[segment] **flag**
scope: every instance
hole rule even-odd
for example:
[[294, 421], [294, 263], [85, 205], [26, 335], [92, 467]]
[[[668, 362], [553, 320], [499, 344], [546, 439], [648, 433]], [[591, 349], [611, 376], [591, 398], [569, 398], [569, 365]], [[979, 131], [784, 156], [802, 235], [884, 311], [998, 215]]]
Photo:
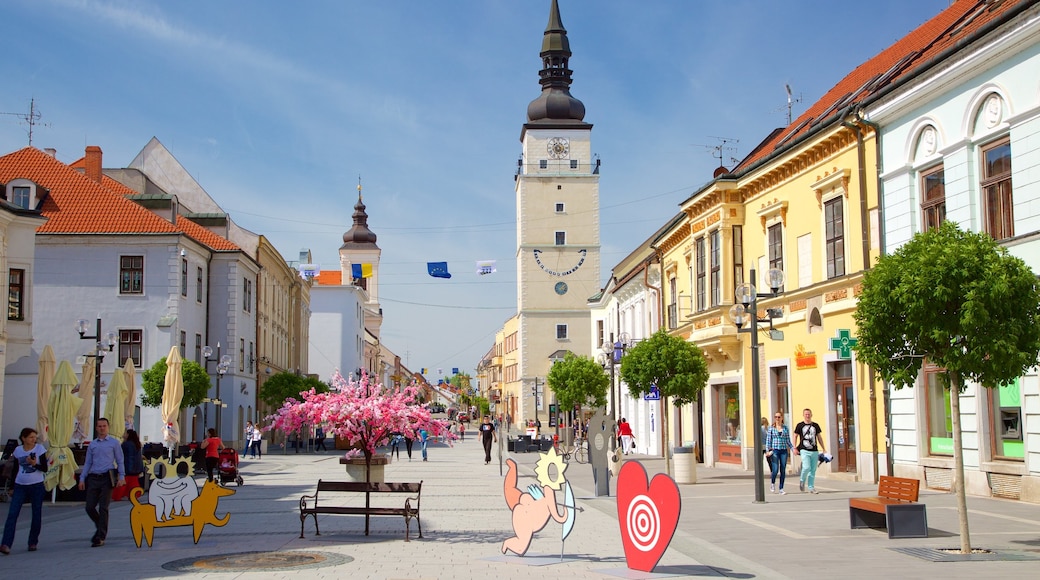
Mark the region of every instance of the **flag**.
[[476, 263], [476, 272], [480, 275], [484, 275], [491, 274], [496, 272], [496, 260], [477, 260]]
[[428, 373], [428, 368], [424, 367], [420, 369], [420, 374], [424, 375]]
[[453, 375], [457, 375], [459, 373], [459, 369], [457, 367], [453, 367], [452, 369], [452, 373]]
[[430, 262], [427, 264], [429, 276], [450, 279], [451, 275], [448, 271], [448, 267], [447, 262]]
[[368, 278], [372, 277], [373, 271], [372, 264], [360, 264], [354, 263], [352, 266], [352, 275], [354, 279]]

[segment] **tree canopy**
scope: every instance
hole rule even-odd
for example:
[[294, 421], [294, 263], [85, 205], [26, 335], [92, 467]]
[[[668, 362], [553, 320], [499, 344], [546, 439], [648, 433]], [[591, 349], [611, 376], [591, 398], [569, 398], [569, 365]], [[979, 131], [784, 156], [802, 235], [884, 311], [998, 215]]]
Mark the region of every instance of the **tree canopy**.
[[662, 329], [627, 350], [621, 361], [620, 377], [627, 385], [631, 396], [637, 398], [649, 393], [652, 387], [656, 385], [662, 397], [670, 397], [675, 404], [680, 406], [692, 403], [708, 381], [708, 365], [701, 351], [696, 345], [681, 338], [672, 336]]
[[303, 401], [302, 393], [313, 389], [317, 393], [329, 392], [330, 388], [328, 384], [313, 377], [303, 376], [288, 372], [280, 372], [267, 378], [260, 387], [258, 394], [261, 401], [274, 408], [280, 407], [286, 400], [291, 399], [298, 401]]
[[951, 222], [944, 222], [940, 228], [918, 234], [894, 253], [884, 257], [866, 274], [854, 317], [858, 327], [857, 358], [873, 367], [897, 388], [914, 385], [924, 359], [947, 370], [960, 386], [967, 379], [988, 387], [1008, 384], [1036, 364], [1040, 343], [1040, 292], [1035, 274], [1019, 259], [1010, 255], [987, 234], [964, 232]]
[[547, 376], [547, 383], [554, 393], [560, 409], [572, 409], [576, 406], [583, 406], [602, 407], [606, 405], [606, 395], [609, 385], [609, 379], [601, 366], [588, 356], [578, 356], [568, 351], [564, 359], [553, 364]]
[[[183, 395], [180, 406], [181, 409], [196, 406], [202, 403], [202, 399], [206, 398], [210, 385], [210, 377], [198, 363], [190, 360], [183, 360], [181, 370], [183, 382]], [[166, 357], [163, 357], [151, 367], [143, 371], [141, 386], [143, 393], [141, 400], [142, 405], [148, 407], [157, 407], [161, 404], [165, 383], [165, 378], [167, 370]]]

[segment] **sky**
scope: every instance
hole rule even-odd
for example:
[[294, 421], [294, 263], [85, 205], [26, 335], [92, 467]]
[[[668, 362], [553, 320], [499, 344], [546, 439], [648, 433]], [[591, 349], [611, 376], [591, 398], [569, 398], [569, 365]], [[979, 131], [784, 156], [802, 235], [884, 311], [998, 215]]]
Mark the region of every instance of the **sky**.
[[[338, 250], [350, 225], [360, 177], [369, 220], [381, 250], [379, 296], [384, 315], [381, 340], [412, 370], [428, 367], [433, 381], [457, 368], [472, 375], [504, 322], [516, 312], [516, 203], [513, 179], [528, 102], [538, 97], [539, 52], [551, 0], [343, 0], [279, 1], [4, 0], [0, 5], [4, 34], [0, 36], [0, 155], [28, 146], [27, 116], [31, 99], [41, 115], [33, 128], [33, 146], [56, 149], [58, 159], [68, 164], [82, 157], [87, 144], [102, 147], [105, 167], [126, 167], [153, 136], [163, 143], [236, 223], [271, 240], [288, 261], [307, 248], [321, 268], [339, 270]], [[787, 125], [789, 85], [794, 118], [852, 70], [948, 6], [951, 0], [558, 0], [571, 48], [572, 94], [585, 104], [594, 153], [603, 161], [599, 185], [603, 284], [613, 267], [669, 220], [720, 164], [732, 167], [775, 128]], [[430, 278], [425, 263], [447, 261], [452, 279]], [[475, 261], [496, 259], [497, 273], [478, 277]]]

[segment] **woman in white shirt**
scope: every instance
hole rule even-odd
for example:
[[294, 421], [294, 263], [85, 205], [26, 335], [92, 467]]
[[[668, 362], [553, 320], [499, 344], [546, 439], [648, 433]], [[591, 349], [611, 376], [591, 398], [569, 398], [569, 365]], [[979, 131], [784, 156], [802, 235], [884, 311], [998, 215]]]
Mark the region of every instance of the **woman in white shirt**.
[[30, 501], [32, 514], [28, 542], [28, 551], [36, 551], [42, 524], [42, 507], [45, 495], [44, 479], [47, 469], [46, 448], [37, 442], [37, 432], [30, 427], [22, 428], [19, 438], [22, 444], [14, 449], [13, 456], [17, 463], [17, 472], [7, 518], [0, 547], [0, 554], [8, 555], [14, 540], [16, 523], [23, 503]]

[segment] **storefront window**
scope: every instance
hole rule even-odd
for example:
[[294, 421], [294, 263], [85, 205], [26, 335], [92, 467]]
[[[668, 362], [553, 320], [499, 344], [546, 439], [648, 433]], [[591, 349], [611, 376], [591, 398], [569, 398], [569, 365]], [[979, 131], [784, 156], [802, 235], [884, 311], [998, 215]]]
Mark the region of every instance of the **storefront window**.
[[929, 454], [934, 455], [953, 455], [952, 420], [950, 401], [950, 392], [946, 385], [943, 369], [926, 366], [924, 371], [925, 387], [925, 396], [928, 426], [929, 446]]
[[1005, 386], [987, 389], [991, 408], [993, 413], [993, 428], [991, 434], [994, 457], [999, 459], [1024, 460], [1024, 451], [1022, 427], [1022, 412], [1020, 390], [1020, 380], [1016, 379], [1013, 383]]
[[722, 416], [719, 422], [720, 431], [719, 438], [721, 443], [733, 445], [739, 445], [741, 440], [740, 433], [740, 411], [739, 388], [737, 385], [726, 385], [719, 389], [720, 400], [719, 405], [720, 413]]

